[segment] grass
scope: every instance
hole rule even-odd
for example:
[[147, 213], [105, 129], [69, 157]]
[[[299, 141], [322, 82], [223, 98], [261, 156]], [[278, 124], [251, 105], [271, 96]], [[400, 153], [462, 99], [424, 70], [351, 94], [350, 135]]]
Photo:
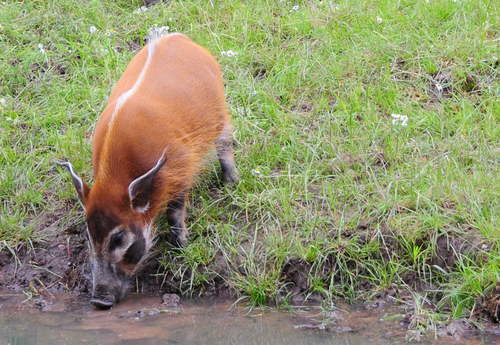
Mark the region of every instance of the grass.
[[[162, 263], [184, 281], [183, 292], [192, 292], [219, 277], [255, 305], [289, 297], [295, 284], [286, 273], [300, 265], [306, 278], [299, 290], [307, 296], [318, 293], [328, 300], [370, 298], [382, 290], [421, 292], [443, 313], [459, 318], [481, 308], [483, 296], [495, 287], [499, 279], [499, 199], [500, 97], [500, 10], [494, 1], [464, 0], [344, 1], [167, 1], [134, 15], [141, 1], [34, 1], [0, 3], [0, 44], [3, 54], [0, 63], [0, 97], [5, 99], [0, 116], [0, 245], [4, 251], [49, 240], [54, 233], [85, 220], [69, 177], [54, 166], [53, 159], [68, 159], [87, 182], [92, 180], [90, 137], [110, 92], [153, 24], [168, 25], [171, 31], [181, 31], [216, 55], [224, 74], [228, 107], [233, 117], [236, 159], [242, 182], [231, 187], [217, 186], [218, 166], [213, 162], [192, 191], [187, 222], [193, 240], [183, 254], [164, 251]], [[392, 113], [408, 115], [407, 127], [392, 125]], [[227, 49], [239, 53], [232, 57], [219, 54]], [[158, 221], [160, 231], [169, 229], [164, 220]], [[37, 46], [43, 43], [44, 55]]]

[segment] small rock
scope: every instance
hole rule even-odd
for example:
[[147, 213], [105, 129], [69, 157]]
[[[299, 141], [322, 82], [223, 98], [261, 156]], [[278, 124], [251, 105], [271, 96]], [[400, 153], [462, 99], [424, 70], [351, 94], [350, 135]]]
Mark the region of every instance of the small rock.
[[297, 295], [293, 295], [291, 301], [292, 299], [292, 303], [297, 304], [303, 303], [304, 301], [304, 296], [303, 296], [299, 294], [295, 294]]
[[338, 333], [351, 332], [353, 332], [353, 330], [352, 328], [348, 326], [343, 326], [345, 327], [333, 327], [331, 330]]
[[336, 311], [329, 311], [325, 312], [325, 317], [331, 319], [340, 320], [344, 320], [344, 318]]
[[178, 307], [179, 301], [180, 303], [180, 298], [178, 295], [172, 294], [164, 294], [162, 300], [163, 298], [163, 305], [167, 307]]
[[149, 311], [148, 315], [151, 316], [157, 315], [160, 314], [160, 310], [158, 309], [153, 309]]
[[35, 302], [35, 306], [38, 308], [43, 309], [48, 308], [52, 306], [52, 302], [45, 300], [46, 299], [42, 296], [40, 296], [38, 300]]

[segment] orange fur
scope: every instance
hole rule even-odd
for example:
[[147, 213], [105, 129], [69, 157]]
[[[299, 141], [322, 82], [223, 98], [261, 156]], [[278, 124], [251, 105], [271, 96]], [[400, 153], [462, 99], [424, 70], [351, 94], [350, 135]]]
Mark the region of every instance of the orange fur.
[[118, 208], [118, 213], [131, 212], [127, 188], [134, 179], [144, 174], [155, 165], [164, 148], [167, 147], [167, 162], [155, 177], [152, 188], [150, 207], [145, 216], [153, 219], [165, 203], [179, 193], [184, 193], [191, 188], [195, 176], [206, 155], [213, 146], [215, 141], [229, 124], [220, 69], [208, 51], [193, 43], [185, 36], [177, 34], [159, 38], [158, 45], [145, 74], [135, 93], [124, 103], [110, 124], [111, 116], [115, 110], [118, 97], [131, 88], [137, 79], [145, 63], [148, 52], [145, 48], [132, 60], [112, 93], [108, 104], [97, 124], [93, 140], [93, 161], [95, 182], [85, 202], [87, 209], [109, 207]]
[[226, 107], [221, 72], [214, 58], [204, 49], [179, 33], [156, 39], [141, 50], [128, 66], [111, 95], [108, 103], [97, 124], [93, 139], [93, 162], [95, 181], [91, 189], [75, 174], [70, 163], [59, 163], [68, 169], [72, 176], [75, 187], [86, 208], [87, 227], [90, 241], [93, 282], [92, 303], [100, 308], [109, 308], [127, 293], [128, 279], [140, 269], [153, 242], [154, 229], [151, 224], [164, 205], [168, 204], [167, 211], [171, 242], [175, 245], [185, 245], [188, 236], [184, 221], [184, 212], [186, 196], [208, 152], [216, 145], [223, 180], [230, 183], [238, 180], [230, 145], [230, 122]]

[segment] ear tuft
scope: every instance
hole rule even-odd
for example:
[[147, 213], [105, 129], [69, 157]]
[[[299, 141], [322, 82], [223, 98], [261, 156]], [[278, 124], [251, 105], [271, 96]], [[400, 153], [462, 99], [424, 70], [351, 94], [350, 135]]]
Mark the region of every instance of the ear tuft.
[[149, 202], [151, 186], [153, 179], [157, 173], [165, 164], [167, 160], [166, 152], [168, 148], [165, 148], [162, 155], [153, 168], [143, 175], [139, 177], [130, 183], [129, 188], [129, 196], [131, 201], [131, 205], [134, 210], [141, 213], [146, 212], [149, 206]]
[[74, 171], [72, 166], [71, 163], [67, 162], [59, 161], [55, 160], [54, 162], [59, 165], [66, 168], [69, 172], [73, 180], [74, 185], [77, 192], [81, 201], [85, 207], [85, 200], [87, 197], [90, 191], [90, 189]]

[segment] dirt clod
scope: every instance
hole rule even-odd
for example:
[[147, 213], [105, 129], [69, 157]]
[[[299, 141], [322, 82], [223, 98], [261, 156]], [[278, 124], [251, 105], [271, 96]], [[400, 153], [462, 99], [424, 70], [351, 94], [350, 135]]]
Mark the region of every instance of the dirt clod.
[[307, 291], [309, 288], [308, 272], [310, 271], [310, 266], [306, 263], [298, 259], [294, 259], [289, 262], [283, 269], [283, 275], [287, 278], [285, 283], [291, 283], [292, 301], [295, 303], [299, 303], [303, 302], [304, 298], [303, 293]]
[[164, 294], [162, 299], [163, 301], [163, 306], [168, 307], [178, 307], [180, 301], [180, 297], [178, 295], [174, 294]]

